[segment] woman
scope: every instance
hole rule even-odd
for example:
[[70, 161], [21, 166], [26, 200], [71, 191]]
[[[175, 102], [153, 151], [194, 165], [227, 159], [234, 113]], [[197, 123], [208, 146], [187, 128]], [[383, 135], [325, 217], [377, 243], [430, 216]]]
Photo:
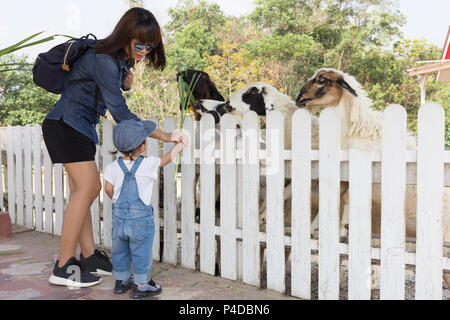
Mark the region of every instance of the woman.
[[[70, 198], [64, 214], [60, 244], [60, 255], [49, 281], [54, 284], [82, 287], [92, 286], [100, 282], [101, 278], [90, 273], [111, 274], [112, 266], [108, 256], [95, 248], [90, 210], [90, 206], [101, 190], [101, 183], [95, 161], [96, 146], [98, 138], [95, 128], [100, 115], [104, 116], [108, 110], [116, 122], [128, 119], [141, 120], [129, 110], [121, 91], [130, 89], [133, 82], [133, 73], [130, 69], [136, 62], [145, 61], [148, 67], [163, 70], [166, 63], [164, 48], [159, 25], [152, 13], [142, 8], [132, 8], [125, 13], [109, 36], [97, 43], [94, 48], [90, 49], [74, 63], [68, 75], [68, 80], [90, 79], [96, 82], [80, 82], [71, 84], [64, 89], [60, 99], [46, 117], [42, 125], [43, 137], [51, 159], [53, 163], [63, 163], [67, 173], [70, 191]], [[167, 142], [189, 142], [180, 132], [168, 133], [158, 130], [153, 122], [145, 121], [151, 137]], [[81, 249], [80, 261], [75, 258], [77, 242]]]

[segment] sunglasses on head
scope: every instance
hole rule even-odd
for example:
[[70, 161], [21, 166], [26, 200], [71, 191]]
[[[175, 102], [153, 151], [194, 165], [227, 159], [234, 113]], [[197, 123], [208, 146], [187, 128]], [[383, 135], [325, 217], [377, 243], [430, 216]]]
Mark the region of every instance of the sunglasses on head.
[[149, 51], [159, 46], [159, 43], [147, 45], [141, 44], [136, 43], [134, 46], [134, 50], [137, 52], [143, 51], [145, 48], [148, 52]]

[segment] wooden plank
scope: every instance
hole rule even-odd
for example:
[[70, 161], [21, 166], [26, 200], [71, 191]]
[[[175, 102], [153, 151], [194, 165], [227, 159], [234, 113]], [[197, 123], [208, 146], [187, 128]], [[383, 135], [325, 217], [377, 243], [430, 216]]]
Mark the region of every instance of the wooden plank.
[[[153, 259], [159, 261], [160, 259], [160, 218], [159, 220], [160, 212], [160, 202], [159, 204], [160, 196], [160, 169], [158, 169], [156, 176], [159, 178], [154, 182], [151, 200], [151, 203], [153, 207], [154, 213], [155, 236], [154, 236], [152, 252]], [[159, 146], [159, 140], [150, 138], [147, 138], [148, 145], [147, 146], [147, 156], [151, 156], [160, 157]], [[150, 120], [154, 122], [158, 125], [158, 118], [151, 118]]]
[[444, 162], [445, 114], [442, 106], [436, 103], [427, 103], [419, 109], [418, 118], [418, 148], [417, 171], [417, 231], [416, 254], [416, 300], [442, 300], [442, 274], [443, 218], [443, 192]]
[[43, 207], [42, 178], [42, 144], [41, 129], [40, 125], [33, 125], [33, 160], [34, 182], [34, 194], [35, 222], [36, 230], [43, 231]]
[[[177, 218], [176, 199], [176, 178], [174, 173], [175, 167], [175, 159], [163, 168], [164, 176], [164, 239], [163, 258], [163, 262], [170, 264], [177, 264], [177, 229], [176, 222]], [[171, 117], [166, 117], [163, 123], [163, 130], [170, 133], [176, 129], [176, 124], [175, 119]], [[163, 150], [163, 154], [168, 153], [175, 143], [164, 143]]]
[[319, 206], [320, 210], [319, 217], [319, 300], [339, 300], [339, 282], [340, 278], [339, 261], [339, 231], [340, 179], [339, 172], [340, 164], [339, 160], [340, 148], [340, 129], [338, 117], [338, 111], [334, 108], [327, 108], [320, 114], [319, 155], [319, 195], [320, 193]]
[[54, 202], [55, 207], [55, 211], [54, 216], [55, 214], [54, 222], [55, 220], [54, 229], [54, 234], [61, 235], [63, 218], [64, 211], [63, 184], [63, 166], [60, 162], [54, 165], [54, 184], [55, 204]]
[[53, 234], [53, 204], [52, 181], [52, 165], [51, 160], [46, 147], [44, 143], [44, 207], [45, 213], [44, 217], [43, 226], [44, 232], [51, 233]]
[[16, 166], [15, 177], [16, 181], [15, 183], [16, 191], [15, 189], [16, 199], [16, 223], [20, 226], [24, 226], [24, 199], [23, 176], [23, 170], [24, 172], [23, 163], [23, 145], [22, 126], [17, 126], [14, 128], [15, 132], [15, 144]]
[[259, 231], [259, 197], [260, 183], [258, 154], [260, 142], [259, 141], [259, 119], [255, 111], [245, 113], [242, 123], [242, 152], [243, 156], [242, 163], [242, 192], [242, 198], [246, 197], [242, 204], [242, 214], [243, 218], [242, 229], [242, 270], [243, 282], [249, 284], [256, 286], [260, 286], [260, 254]]
[[405, 159], [406, 149], [405, 141], [406, 135], [406, 113], [403, 107], [399, 105], [390, 105], [385, 110], [383, 116], [382, 141], [383, 146], [382, 157], [382, 197], [381, 228], [381, 265], [380, 288], [380, 299], [397, 300], [404, 300], [405, 296], [405, 259], [404, 255], [405, 247], [405, 206], [404, 202], [405, 196], [405, 177], [406, 171], [405, 167], [406, 163]]
[[215, 145], [215, 136], [214, 119], [212, 115], [207, 114], [202, 117], [200, 124], [200, 135], [201, 139], [200, 144], [201, 155], [200, 160], [200, 242], [200, 271], [209, 274], [214, 275], [215, 267], [215, 236], [214, 232], [215, 222], [215, 159], [214, 155]]
[[14, 158], [15, 160], [14, 153], [14, 134], [12, 126], [8, 126], [6, 130], [7, 148], [7, 173], [8, 181], [7, 179], [8, 202], [8, 210], [12, 224], [16, 223], [15, 197], [15, 163]]
[[292, 118], [292, 137], [292, 160], [291, 164], [292, 168], [292, 194], [291, 199], [292, 203], [291, 240], [292, 245], [291, 252], [291, 291], [292, 295], [303, 299], [311, 299], [311, 243], [310, 239], [311, 235], [311, 154], [311, 116], [306, 110], [300, 109], [295, 112]]
[[195, 146], [194, 121], [193, 117], [186, 117], [184, 124], [184, 129], [190, 138], [190, 144], [182, 150], [181, 165], [182, 178], [181, 182], [182, 186], [181, 219], [181, 265], [185, 268], [195, 270], [196, 243], [195, 238], [195, 191], [196, 193], [195, 164], [194, 154]]
[[235, 117], [230, 114], [226, 114], [221, 118], [220, 127], [221, 144], [220, 189], [220, 196], [222, 201], [220, 201], [220, 221], [221, 235], [220, 239], [221, 243], [221, 277], [233, 280], [237, 280], [237, 254], [236, 225], [237, 214], [236, 195], [236, 127], [237, 122]]
[[348, 300], [370, 300], [371, 296], [371, 222], [372, 174], [372, 165], [370, 152], [363, 150], [349, 149], [349, 176], [350, 180], [349, 187], [349, 197], [350, 201], [349, 210], [349, 253], [348, 276]]
[[283, 194], [284, 190], [284, 161], [282, 157], [282, 152], [284, 149], [284, 117], [282, 113], [277, 111], [272, 111], [267, 116], [267, 158], [267, 207], [266, 230], [267, 254], [267, 288], [282, 292], [285, 290], [285, 259], [284, 236], [284, 198]]
[[33, 205], [32, 170], [32, 141], [31, 126], [27, 124], [24, 128], [24, 176], [25, 214], [25, 219], [24, 223], [26, 228], [33, 228]]
[[[93, 229], [94, 242], [97, 246], [101, 244], [100, 223], [100, 207], [99, 207], [101, 191], [98, 196], [94, 200], [90, 208], [92, 225]], [[96, 144], [96, 149], [95, 160], [97, 169], [100, 174], [99, 160], [100, 160], [100, 149]], [[69, 191], [67, 190], [68, 186], [68, 179], [66, 179], [66, 186], [65, 190], [67, 197], [70, 197]], [[96, 131], [98, 136], [100, 137], [99, 132], [99, 128], [100, 127], [96, 126]], [[101, 183], [104, 183], [103, 179], [101, 179]]]
[[[101, 228], [102, 242], [105, 247], [111, 248], [112, 244], [112, 203], [111, 199], [107, 196], [105, 191], [103, 189], [103, 222]], [[103, 164], [102, 171], [104, 172], [106, 167], [113, 162], [113, 156], [110, 152], [114, 150], [113, 137], [112, 139], [113, 129], [113, 124], [111, 120], [105, 120], [103, 124], [103, 141], [102, 150]]]

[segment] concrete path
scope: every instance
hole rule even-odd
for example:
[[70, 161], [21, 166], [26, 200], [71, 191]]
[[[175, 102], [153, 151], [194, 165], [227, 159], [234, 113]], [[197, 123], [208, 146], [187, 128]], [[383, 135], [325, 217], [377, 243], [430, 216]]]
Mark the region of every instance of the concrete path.
[[[66, 287], [53, 285], [48, 282], [54, 265], [54, 256], [59, 253], [59, 237], [36, 231], [21, 232], [26, 230], [14, 226], [12, 237], [0, 240], [0, 300], [26, 300], [30, 299], [49, 300], [70, 300], [74, 299], [93, 300], [130, 300], [128, 293], [121, 295], [113, 294], [114, 280], [112, 276], [102, 276], [102, 282], [98, 285], [92, 287], [79, 289], [70, 289]], [[270, 290], [257, 288], [235, 281], [231, 281], [170, 265], [153, 261], [151, 273], [155, 281], [163, 290], [161, 294], [150, 299], [161, 300], [298, 300], [292, 297]]]

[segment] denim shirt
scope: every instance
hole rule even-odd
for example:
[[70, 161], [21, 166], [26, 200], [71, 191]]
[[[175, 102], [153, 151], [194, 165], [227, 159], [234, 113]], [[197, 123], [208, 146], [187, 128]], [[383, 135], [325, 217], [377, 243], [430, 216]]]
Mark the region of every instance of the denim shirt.
[[[125, 99], [122, 95], [121, 88], [128, 70], [126, 63], [124, 59], [115, 59], [111, 56], [107, 54], [96, 54], [92, 48], [89, 48], [86, 53], [79, 58], [73, 65], [68, 75], [68, 81], [86, 78], [96, 81], [71, 84], [64, 88], [61, 97], [52, 110], [47, 114], [46, 119], [58, 120], [63, 116], [63, 121], [78, 131], [90, 138], [94, 143], [98, 144], [98, 136], [95, 129], [96, 124], [99, 122], [99, 116], [105, 116], [107, 108], [117, 123], [123, 120], [130, 119], [141, 121], [138, 117], [129, 110]], [[96, 109], [94, 111], [95, 101], [95, 88], [97, 84], [99, 91], [99, 97]]]

